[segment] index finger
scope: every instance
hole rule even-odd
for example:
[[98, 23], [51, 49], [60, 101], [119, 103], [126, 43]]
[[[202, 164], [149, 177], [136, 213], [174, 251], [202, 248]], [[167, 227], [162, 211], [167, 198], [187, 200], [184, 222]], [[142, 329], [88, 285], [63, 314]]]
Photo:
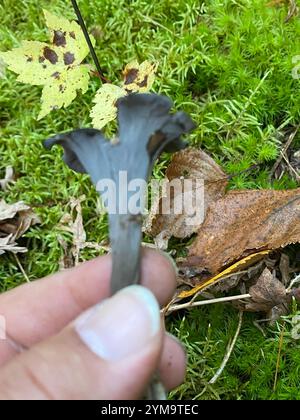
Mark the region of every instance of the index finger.
[[[5, 319], [8, 333], [18, 342], [29, 347], [51, 335], [56, 334], [82, 312], [92, 306], [109, 297], [110, 289], [109, 285], [112, 266], [112, 260], [110, 255], [106, 255], [82, 264], [78, 267], [61, 272], [38, 281], [23, 285], [0, 296], [0, 313]], [[176, 284], [176, 274], [171, 262], [159, 252], [149, 249], [144, 249], [142, 253], [141, 274], [141, 284], [152, 290], [161, 305], [165, 304], [172, 297]], [[4, 340], [0, 340], [0, 363], [11, 357], [13, 350]]]

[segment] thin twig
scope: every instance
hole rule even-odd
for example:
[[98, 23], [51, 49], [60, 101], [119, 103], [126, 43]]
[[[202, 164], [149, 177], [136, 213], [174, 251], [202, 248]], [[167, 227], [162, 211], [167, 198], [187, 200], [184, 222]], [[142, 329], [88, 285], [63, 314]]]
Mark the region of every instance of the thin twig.
[[17, 264], [25, 279], [27, 283], [30, 283], [30, 280], [25, 271], [17, 255], [18, 254], [14, 254], [14, 256], [16, 260]]
[[171, 312], [187, 308], [197, 307], [195, 306], [201, 306], [218, 303], [230, 302], [232, 301], [251, 298], [251, 294], [243, 294], [239, 295], [231, 296], [220, 298], [218, 298], [194, 302], [190, 301], [186, 303], [175, 305], [175, 304], [170, 306], [167, 311], [166, 310], [168, 316]]
[[215, 383], [221, 375], [223, 372], [229, 360], [234, 348], [241, 329], [243, 318], [243, 311], [239, 311], [239, 320], [236, 332], [231, 344], [230, 345], [227, 352], [226, 353], [222, 363], [220, 367], [214, 376], [209, 382], [211, 385]]
[[271, 171], [270, 176], [271, 177], [272, 177], [277, 169], [286, 153], [294, 139], [300, 127], [300, 123], [295, 129], [289, 136], [289, 137], [287, 141], [283, 147], [278, 158], [275, 163]]
[[[244, 271], [240, 271], [228, 274], [219, 279], [218, 283], [221, 282], [222, 282], [227, 279], [241, 275], [249, 273], [248, 272], [248, 270], [242, 270]], [[192, 303], [207, 289], [205, 288], [204, 288], [195, 293], [191, 300], [190, 299], [190, 303]]]
[[98, 59], [96, 54], [90, 37], [84, 21], [81, 13], [76, 0], [71, 0], [72, 5], [76, 14], [79, 24], [80, 25], [84, 35], [90, 51], [92, 57], [96, 67], [99, 76], [102, 81], [107, 82], [108, 82], [104, 75]]
[[[211, 304], [231, 302], [233, 301], [247, 299], [251, 299], [251, 294], [240, 294], [242, 295], [237, 295], [219, 298], [215, 298], [206, 300], [198, 301], [194, 301], [195, 296], [188, 302], [181, 304], [172, 304], [172, 300], [164, 309], [163, 307], [162, 311], [166, 316], [175, 311], [183, 309], [189, 309], [194, 307], [203, 306]], [[289, 294], [291, 292], [292, 288], [295, 284], [300, 282], [300, 274], [294, 278], [289, 286], [286, 290], [286, 294]], [[267, 319], [256, 321], [259, 322], [267, 321]], [[197, 296], [203, 291], [202, 289]], [[176, 295], [175, 297], [174, 299], [176, 299]]]
[[284, 334], [285, 328], [285, 324], [284, 322], [280, 336], [279, 342], [278, 353], [277, 358], [275, 375], [274, 380], [273, 388], [273, 392], [275, 392], [277, 387], [278, 377], [280, 365], [282, 349], [283, 345]]

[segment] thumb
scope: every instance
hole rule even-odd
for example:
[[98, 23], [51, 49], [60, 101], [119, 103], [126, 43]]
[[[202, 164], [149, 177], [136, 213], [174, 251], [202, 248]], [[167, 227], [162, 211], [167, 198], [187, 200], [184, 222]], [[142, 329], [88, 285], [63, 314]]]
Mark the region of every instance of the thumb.
[[124, 289], [109, 299], [83, 313], [78, 319], [59, 334], [39, 344], [18, 356], [0, 370], [0, 399], [135, 399], [141, 397], [159, 363], [162, 347], [163, 335], [158, 304], [153, 294], [147, 289], [141, 286], [131, 286]]

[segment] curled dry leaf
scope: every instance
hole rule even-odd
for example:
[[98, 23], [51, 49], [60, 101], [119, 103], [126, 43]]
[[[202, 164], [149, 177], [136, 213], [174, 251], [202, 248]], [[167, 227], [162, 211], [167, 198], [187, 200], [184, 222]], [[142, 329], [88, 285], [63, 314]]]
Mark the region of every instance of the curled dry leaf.
[[13, 236], [12, 234], [5, 237], [0, 237], [0, 255], [4, 254], [6, 252], [18, 253], [22, 253], [27, 252], [27, 248], [18, 246], [16, 242], [13, 240]]
[[[266, 314], [265, 321], [269, 321], [270, 324], [274, 324], [282, 316], [289, 314], [289, 305], [291, 301], [291, 294], [287, 291], [285, 287], [272, 273], [268, 268], [265, 268], [254, 286], [249, 289], [249, 294], [251, 298], [251, 302], [240, 302], [236, 304], [241, 310], [252, 312], [262, 312]], [[293, 289], [294, 293], [297, 289]]]
[[59, 264], [59, 269], [60, 271], [66, 269], [68, 269], [74, 267], [74, 259], [73, 255], [72, 250], [69, 249], [67, 242], [62, 236], [58, 235], [58, 237], [57, 238], [60, 245], [62, 247], [63, 253], [60, 259]]
[[5, 175], [3, 179], [0, 179], [0, 188], [5, 191], [7, 188], [9, 184], [14, 182], [14, 172], [12, 167], [11, 166], [7, 166], [5, 171]]
[[10, 204], [6, 203], [4, 200], [0, 200], [0, 223], [3, 224], [8, 219], [12, 219], [20, 212], [27, 211], [31, 208], [23, 202], [21, 201], [16, 203]]
[[300, 188], [286, 191], [264, 190], [232, 191], [212, 205], [203, 224], [198, 231], [198, 235], [190, 250], [189, 255], [184, 265], [190, 268], [208, 271], [212, 276], [220, 272], [235, 262], [254, 253], [264, 250], [274, 250], [300, 241]]
[[[155, 198], [148, 217], [145, 223], [144, 230], [148, 235], [156, 237], [159, 245], [166, 247], [169, 238], [172, 236], [179, 238], [185, 238], [197, 232], [202, 223], [208, 208], [210, 205], [225, 194], [227, 183], [227, 177], [218, 164], [208, 155], [204, 151], [193, 148], [189, 148], [180, 151], [174, 155], [166, 172], [167, 179], [164, 185], [160, 195]], [[196, 204], [204, 207], [200, 218], [193, 218], [193, 207], [196, 202], [196, 193], [198, 197], [202, 197], [202, 202]], [[178, 204], [182, 208], [183, 211], [175, 211]], [[190, 179], [192, 182], [191, 187], [187, 184]], [[193, 200], [187, 199], [188, 195]]]
[[289, 298], [288, 297], [284, 285], [275, 277], [273, 275], [269, 269], [265, 268], [261, 275], [258, 279], [256, 284], [249, 289], [249, 293], [252, 301], [245, 305], [245, 310], [253, 312], [264, 312], [268, 313], [272, 308], [279, 305], [283, 303], [287, 303]]
[[[60, 222], [62, 230], [72, 233], [73, 237], [73, 244], [77, 250], [82, 249], [84, 244], [86, 240], [86, 233], [83, 226], [82, 209], [81, 204], [85, 199], [84, 195], [77, 199], [75, 198], [70, 198], [69, 205], [72, 212], [64, 214]], [[75, 210], [75, 219], [73, 219], [73, 214]]]
[[16, 240], [22, 236], [30, 227], [40, 222], [39, 218], [28, 205], [21, 201], [13, 204], [7, 204], [4, 200], [0, 200], [0, 254], [2, 254], [6, 251], [15, 252], [13, 253], [21, 252], [25, 252], [28, 250], [23, 247], [18, 247], [16, 244]]
[[[91, 242], [86, 242], [86, 234], [83, 223], [82, 210], [81, 203], [87, 198], [83, 195], [77, 199], [75, 198], [71, 198], [69, 203], [70, 209], [70, 213], [66, 213], [62, 218], [59, 225], [60, 229], [68, 232], [72, 234], [72, 247], [69, 252], [66, 242], [59, 236], [59, 242], [63, 249], [64, 254], [62, 259], [60, 263], [61, 268], [69, 268], [79, 263], [80, 253], [82, 249], [88, 248], [92, 248], [100, 251], [100, 250], [104, 249], [99, 245]], [[71, 259], [71, 254], [74, 260], [73, 265]]]

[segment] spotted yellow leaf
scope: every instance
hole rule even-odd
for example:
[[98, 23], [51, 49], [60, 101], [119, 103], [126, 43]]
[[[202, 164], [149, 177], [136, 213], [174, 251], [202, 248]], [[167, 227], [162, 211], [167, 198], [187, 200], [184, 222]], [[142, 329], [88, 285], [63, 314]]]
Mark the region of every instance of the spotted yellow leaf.
[[[51, 42], [58, 47], [64, 48], [74, 54], [74, 65], [80, 64], [85, 58], [89, 52], [88, 46], [81, 28], [78, 23], [74, 21], [70, 21], [65, 18], [53, 15], [44, 9], [44, 14], [47, 26], [50, 30]], [[95, 44], [95, 41], [92, 35], [90, 35], [92, 39], [93, 44]], [[62, 52], [66, 52], [64, 49]]]
[[18, 74], [17, 80], [24, 83], [43, 86], [42, 98], [42, 109], [37, 119], [41, 119], [51, 111], [51, 110], [66, 107], [75, 99], [78, 89], [85, 93], [88, 87], [89, 75], [89, 66], [81, 64], [89, 52], [84, 36], [80, 27], [75, 21], [69, 21], [64, 18], [58, 17], [44, 10], [44, 14], [47, 26], [50, 31], [50, 43], [34, 41], [23, 41], [19, 47], [7, 52], [1, 52], [0, 56], [7, 65], [10, 70]]
[[90, 115], [93, 121], [93, 127], [100, 129], [104, 127], [107, 123], [115, 119], [117, 112], [116, 103], [117, 99], [126, 95], [127, 93], [124, 88], [119, 87], [115, 85], [106, 83], [102, 85], [96, 94], [94, 99], [95, 105], [92, 110]]
[[157, 69], [157, 63], [152, 63], [148, 61], [145, 61], [139, 65], [136, 60], [126, 65], [123, 71], [123, 76], [124, 80], [123, 82], [123, 86], [128, 93], [135, 92], [142, 93], [146, 92], [150, 90], [153, 84], [155, 77], [155, 73]]
[[212, 285], [217, 283], [225, 277], [229, 275], [245, 269], [245, 268], [249, 267], [254, 264], [265, 256], [269, 254], [272, 250], [265, 250], [250, 255], [233, 264], [229, 267], [220, 273], [213, 277], [197, 285], [191, 289], [186, 291], [181, 292], [177, 297], [182, 299], [185, 298], [190, 297]]
[[101, 129], [109, 122], [115, 119], [117, 115], [117, 110], [116, 105], [117, 99], [130, 93], [145, 93], [151, 89], [155, 78], [155, 73], [157, 69], [157, 63], [152, 63], [148, 61], [144, 61], [140, 65], [136, 60], [126, 65], [122, 73], [123, 75], [123, 82], [121, 87], [111, 84], [105, 84], [100, 87], [94, 99], [95, 106], [93, 108], [90, 115], [92, 119], [94, 128]]

